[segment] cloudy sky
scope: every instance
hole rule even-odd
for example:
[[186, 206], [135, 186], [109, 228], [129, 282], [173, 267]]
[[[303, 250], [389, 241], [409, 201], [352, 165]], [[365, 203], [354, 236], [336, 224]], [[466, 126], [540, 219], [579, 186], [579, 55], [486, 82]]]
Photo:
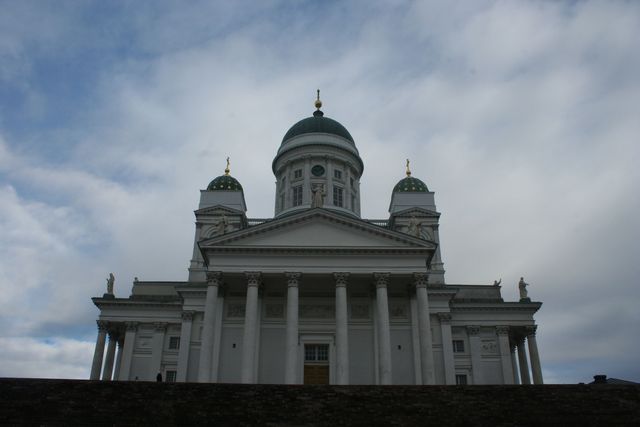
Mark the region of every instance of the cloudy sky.
[[199, 190], [224, 170], [226, 155], [232, 158], [232, 174], [243, 184], [250, 217], [273, 216], [274, 178], [269, 166], [284, 133], [296, 121], [311, 114], [316, 89], [320, 87], [326, 115], [342, 122], [354, 137], [365, 164], [361, 193], [364, 218], [386, 218], [392, 187], [403, 176], [405, 158], [411, 158], [413, 174], [434, 190], [441, 221], [442, 248], [448, 283], [488, 284], [502, 277], [504, 299], [515, 300], [520, 275], [530, 284], [530, 297], [544, 303], [536, 317], [545, 382], [572, 383], [588, 381], [597, 373], [639, 382], [640, 270], [640, 167], [640, 2], [393, 1], [103, 2], [0, 1], [0, 349], [0, 376], [88, 378], [95, 339], [97, 310], [89, 299], [103, 293], [108, 272], [116, 274], [116, 296], [128, 296], [134, 275], [143, 280], [186, 280]]

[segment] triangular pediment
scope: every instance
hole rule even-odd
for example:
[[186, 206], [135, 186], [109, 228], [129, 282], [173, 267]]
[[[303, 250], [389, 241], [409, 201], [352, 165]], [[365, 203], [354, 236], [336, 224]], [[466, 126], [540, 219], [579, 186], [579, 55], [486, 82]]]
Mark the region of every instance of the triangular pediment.
[[243, 216], [245, 212], [222, 205], [217, 205], [208, 207], [196, 210], [194, 213], [198, 216], [211, 215], [215, 216], [216, 215], [238, 215]]
[[324, 209], [312, 209], [285, 218], [277, 219], [239, 231], [205, 240], [199, 243], [200, 248], [204, 250], [217, 247], [276, 248], [319, 249], [323, 248], [344, 249], [352, 248], [356, 249], [419, 249], [426, 250], [435, 249], [435, 244], [430, 242], [374, 225], [360, 219], [337, 213]]
[[413, 216], [418, 217], [429, 217], [440, 218], [440, 213], [438, 212], [418, 207], [412, 207], [392, 214], [392, 217], [409, 217]]

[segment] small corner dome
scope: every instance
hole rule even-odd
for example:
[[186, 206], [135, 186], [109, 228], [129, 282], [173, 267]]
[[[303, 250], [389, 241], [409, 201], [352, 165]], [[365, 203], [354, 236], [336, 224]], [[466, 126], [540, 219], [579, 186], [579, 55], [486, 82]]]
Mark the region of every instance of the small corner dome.
[[229, 175], [225, 174], [217, 177], [210, 182], [207, 188], [207, 191], [243, 191], [242, 187], [238, 180]]
[[322, 111], [318, 110], [314, 112], [313, 116], [303, 119], [294, 124], [285, 134], [282, 141], [283, 145], [288, 140], [299, 135], [314, 133], [323, 133], [336, 135], [345, 139], [355, 145], [354, 139], [346, 128], [339, 122], [323, 115]]
[[393, 190], [394, 193], [399, 192], [427, 192], [429, 191], [425, 183], [419, 179], [409, 176], [407, 176], [396, 184]]

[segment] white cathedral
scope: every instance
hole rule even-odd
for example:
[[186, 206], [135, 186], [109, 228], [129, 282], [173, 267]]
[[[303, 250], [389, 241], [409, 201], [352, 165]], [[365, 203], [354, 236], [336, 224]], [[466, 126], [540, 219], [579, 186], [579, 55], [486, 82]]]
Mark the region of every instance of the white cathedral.
[[114, 297], [112, 275], [105, 295], [92, 299], [99, 310], [98, 333], [90, 379], [123, 380], [197, 382], [309, 384], [539, 384], [543, 383], [533, 316], [542, 304], [525, 297], [509, 303], [502, 299], [499, 284], [487, 285], [446, 284], [439, 244], [438, 217], [433, 194], [424, 182], [412, 176], [407, 162], [406, 176], [392, 188], [388, 219], [361, 219], [359, 182], [365, 167], [351, 135], [341, 123], [324, 116], [318, 96], [314, 114], [296, 123], [286, 133], [271, 165], [276, 181], [274, 218], [263, 219], [247, 218], [242, 185], [230, 175], [228, 162], [224, 175], [214, 178], [202, 193], [196, 214], [194, 247], [187, 282], [152, 282], [135, 280], [129, 298]]

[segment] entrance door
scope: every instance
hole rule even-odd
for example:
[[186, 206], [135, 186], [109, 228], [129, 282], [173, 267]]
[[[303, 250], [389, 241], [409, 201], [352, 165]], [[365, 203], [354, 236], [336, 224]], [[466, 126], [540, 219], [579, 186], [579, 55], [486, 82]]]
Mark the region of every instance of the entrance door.
[[329, 344], [305, 344], [304, 349], [305, 349], [304, 376], [304, 384], [329, 384], [330, 373], [329, 358]]

